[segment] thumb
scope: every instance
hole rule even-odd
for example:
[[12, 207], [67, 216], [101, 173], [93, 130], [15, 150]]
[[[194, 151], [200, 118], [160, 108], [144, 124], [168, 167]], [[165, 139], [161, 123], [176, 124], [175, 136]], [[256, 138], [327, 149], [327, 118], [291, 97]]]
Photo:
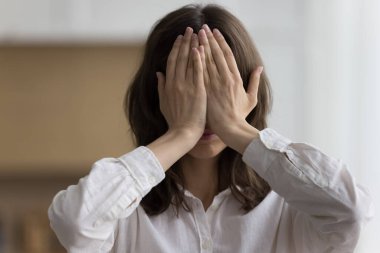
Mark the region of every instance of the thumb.
[[165, 83], [165, 77], [163, 73], [161, 72], [156, 72], [156, 74], [158, 82], [158, 91], [160, 98], [162, 95]]
[[259, 87], [260, 79], [261, 74], [263, 70], [263, 66], [260, 66], [253, 71], [252, 72], [250, 76], [247, 90], [247, 94], [251, 97], [255, 99], [257, 99], [258, 87]]

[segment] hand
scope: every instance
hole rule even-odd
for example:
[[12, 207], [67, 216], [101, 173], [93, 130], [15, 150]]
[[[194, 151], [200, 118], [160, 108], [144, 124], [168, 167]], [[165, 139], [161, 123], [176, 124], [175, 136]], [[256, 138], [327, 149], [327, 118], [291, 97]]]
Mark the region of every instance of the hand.
[[199, 43], [204, 46], [204, 51], [205, 59], [202, 58], [204, 69], [204, 77], [207, 94], [207, 121], [210, 128], [216, 134], [223, 140], [226, 134], [231, 132], [230, 130], [236, 125], [246, 125], [247, 123], [245, 119], [257, 104], [257, 95], [262, 67], [259, 67], [251, 74], [247, 90], [246, 92], [233, 54], [229, 46], [220, 32], [216, 29], [212, 32], [206, 24], [199, 32]]
[[206, 122], [206, 115], [207, 97], [204, 85], [203, 70], [201, 59], [201, 52], [198, 48], [199, 44], [197, 35], [193, 33], [193, 29], [188, 27], [185, 32], [184, 36], [180, 35], [178, 36], [168, 57], [166, 72], [166, 78], [161, 72], [157, 72], [159, 97], [160, 103], [160, 109], [168, 123], [169, 131], [180, 131], [185, 130], [193, 135], [197, 142], [203, 134]]

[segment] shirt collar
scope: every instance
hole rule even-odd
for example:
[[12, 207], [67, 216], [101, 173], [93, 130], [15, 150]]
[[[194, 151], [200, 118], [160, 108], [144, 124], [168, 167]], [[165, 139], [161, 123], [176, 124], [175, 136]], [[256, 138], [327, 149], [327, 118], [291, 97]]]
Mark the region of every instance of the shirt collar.
[[[220, 192], [216, 195], [215, 194], [215, 198], [220, 198], [225, 196], [231, 194], [231, 190], [228, 186], [226, 189]], [[184, 195], [190, 198], [193, 198], [198, 199], [198, 198], [194, 196], [191, 192], [186, 189], [184, 189]], [[176, 183], [176, 184], [181, 191], [183, 188], [180, 184]], [[237, 185], [237, 187], [241, 192], [242, 188], [241, 187]]]

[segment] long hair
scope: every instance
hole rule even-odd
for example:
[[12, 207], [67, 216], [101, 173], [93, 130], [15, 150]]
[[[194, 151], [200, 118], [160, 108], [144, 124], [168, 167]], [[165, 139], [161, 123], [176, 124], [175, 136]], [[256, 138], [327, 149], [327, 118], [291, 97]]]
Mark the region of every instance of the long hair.
[[[146, 42], [143, 60], [127, 91], [124, 102], [124, 109], [134, 136], [134, 142], [136, 146], [146, 146], [167, 132], [168, 128], [167, 122], [160, 110], [156, 74], [157, 70], [165, 74], [167, 59], [176, 37], [184, 32], [186, 27], [191, 27], [197, 34], [203, 24], [207, 24], [211, 29], [216, 28], [220, 30], [233, 52], [239, 69], [245, 90], [247, 90], [249, 78], [252, 71], [263, 63], [259, 54], [248, 33], [238, 19], [225, 9], [217, 5], [187, 5], [168, 14], [156, 23], [150, 33]], [[263, 200], [270, 190], [268, 183], [242, 161], [242, 155], [227, 146], [221, 153], [218, 162], [218, 188], [219, 192], [229, 186], [234, 197], [241, 203], [241, 207], [247, 212], [251, 210]], [[184, 198], [184, 183], [180, 165], [180, 160], [167, 170], [165, 178], [157, 185], [139, 202], [149, 216], [162, 213], [172, 204], [176, 207], [177, 215], [181, 204], [187, 212], [192, 210]], [[271, 107], [271, 97], [270, 84], [264, 70], [261, 75], [258, 93], [258, 101], [256, 106], [247, 116], [246, 121], [260, 131], [267, 127], [266, 119]], [[177, 184], [183, 186], [178, 188]]]

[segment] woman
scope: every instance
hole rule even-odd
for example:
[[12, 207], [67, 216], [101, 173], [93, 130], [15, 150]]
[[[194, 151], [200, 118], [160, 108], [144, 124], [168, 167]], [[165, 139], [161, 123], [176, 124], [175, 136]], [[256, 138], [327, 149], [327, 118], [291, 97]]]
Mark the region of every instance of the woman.
[[55, 196], [48, 212], [52, 227], [60, 241], [69, 252], [271, 252], [352, 252], [357, 242], [362, 223], [368, 219], [371, 201], [365, 190], [357, 185], [345, 165], [309, 145], [292, 142], [265, 126], [270, 104], [270, 87], [259, 55], [242, 24], [226, 10], [214, 5], [200, 6], [191, 4], [170, 13], [157, 23], [151, 32], [146, 44], [144, 59], [127, 93], [125, 107], [138, 148], [118, 158], [105, 158], [96, 162], [88, 175]]

